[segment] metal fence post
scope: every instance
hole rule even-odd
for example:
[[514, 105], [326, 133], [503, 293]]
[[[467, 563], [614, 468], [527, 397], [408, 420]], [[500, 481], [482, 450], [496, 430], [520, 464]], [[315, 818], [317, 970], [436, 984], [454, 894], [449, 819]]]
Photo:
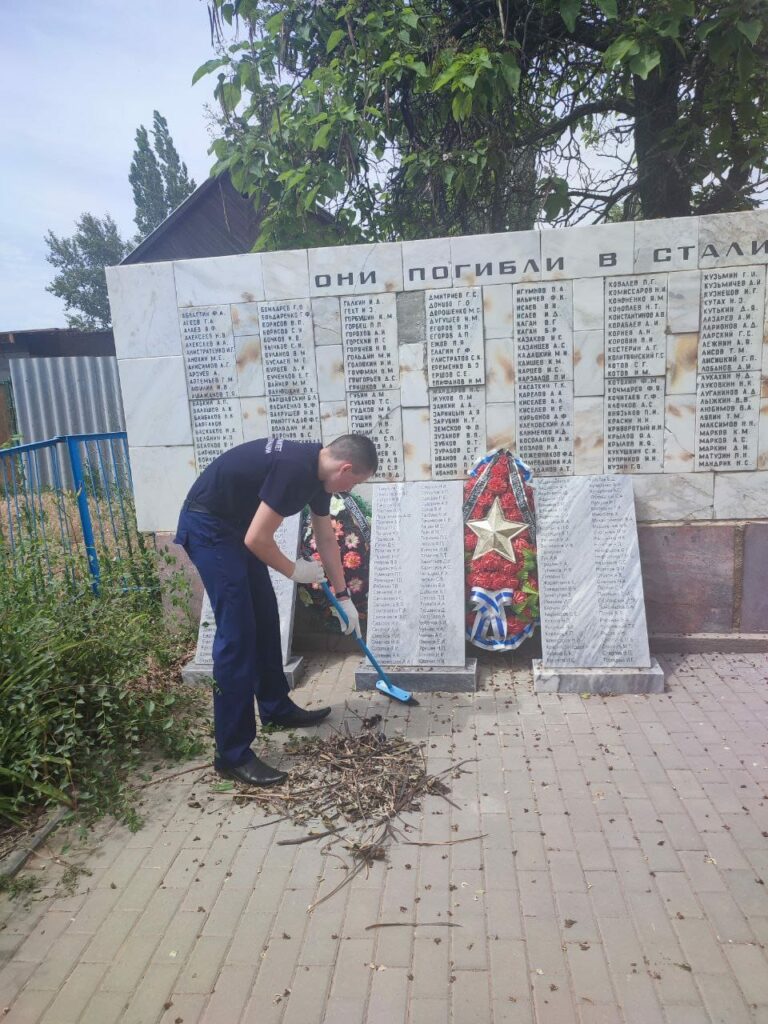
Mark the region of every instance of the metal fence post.
[[82, 462], [76, 437], [68, 436], [66, 440], [77, 499], [79, 512], [90, 572], [92, 579], [92, 589], [95, 595], [99, 595], [100, 570], [88, 500]]

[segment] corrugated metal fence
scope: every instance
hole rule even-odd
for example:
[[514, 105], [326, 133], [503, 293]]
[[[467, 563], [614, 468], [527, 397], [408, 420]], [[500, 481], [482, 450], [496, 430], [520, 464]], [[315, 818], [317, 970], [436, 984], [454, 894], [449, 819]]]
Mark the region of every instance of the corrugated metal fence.
[[[77, 435], [125, 431], [125, 424], [116, 357], [64, 356], [58, 357], [15, 358], [10, 360], [10, 367], [18, 430], [25, 443], [37, 442], [62, 435]], [[42, 449], [39, 458], [40, 485], [51, 487], [74, 487], [71, 469], [66, 463], [60, 467], [64, 479], [58, 478], [50, 450]]]

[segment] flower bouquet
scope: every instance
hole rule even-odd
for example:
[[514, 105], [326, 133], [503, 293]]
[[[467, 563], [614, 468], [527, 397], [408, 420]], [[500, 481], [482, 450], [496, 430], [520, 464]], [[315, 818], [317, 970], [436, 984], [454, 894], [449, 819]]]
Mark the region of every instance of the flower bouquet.
[[[331, 522], [340, 548], [347, 587], [360, 616], [361, 625], [364, 629], [367, 614], [368, 594], [371, 509], [361, 497], [346, 495], [333, 495], [330, 505]], [[332, 615], [330, 606], [320, 587], [300, 585], [298, 589], [298, 599], [312, 620], [314, 627], [323, 632], [339, 633], [338, 619]], [[306, 508], [302, 516], [300, 558], [319, 559], [313, 534], [309, 512]]]

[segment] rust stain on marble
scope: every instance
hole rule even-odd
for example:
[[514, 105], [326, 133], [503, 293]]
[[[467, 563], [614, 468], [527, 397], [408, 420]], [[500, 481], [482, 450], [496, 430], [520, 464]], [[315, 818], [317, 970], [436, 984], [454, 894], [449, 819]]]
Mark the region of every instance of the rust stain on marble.
[[505, 382], [513, 385], [515, 381], [515, 372], [513, 359], [503, 354], [499, 355], [499, 363], [503, 373]]
[[261, 343], [257, 340], [246, 343], [240, 350], [236, 361], [238, 370], [242, 370], [247, 364], [252, 363], [257, 364], [261, 362]]

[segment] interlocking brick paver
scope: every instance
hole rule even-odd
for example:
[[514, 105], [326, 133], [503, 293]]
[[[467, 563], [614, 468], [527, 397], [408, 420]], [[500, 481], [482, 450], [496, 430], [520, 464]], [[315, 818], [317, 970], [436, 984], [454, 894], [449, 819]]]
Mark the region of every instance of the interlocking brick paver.
[[[668, 694], [606, 698], [532, 694], [530, 673], [487, 661], [477, 695], [425, 694], [418, 709], [383, 703], [379, 695], [352, 693], [355, 657], [318, 656], [300, 695], [302, 703], [348, 703], [357, 713], [381, 712], [384, 728], [423, 743], [431, 771], [442, 771], [461, 758], [469, 759], [458, 778], [449, 777], [454, 808], [435, 796], [407, 818], [404, 839], [433, 845], [398, 845], [309, 915], [307, 907], [346, 878], [341, 865], [317, 844], [277, 846], [298, 833], [288, 821], [266, 826], [260, 809], [212, 792], [208, 766], [146, 791], [147, 828], [133, 836], [123, 827], [101, 823], [86, 857], [91, 873], [74, 894], [34, 905], [26, 916], [9, 903], [0, 904], [0, 954], [9, 960], [0, 973], [0, 1007], [11, 1024], [203, 1024], [377, 1024], [692, 1024], [768, 1024], [768, 895], [768, 761], [768, 700], [765, 694], [767, 656], [668, 656]], [[341, 724], [340, 707], [330, 725]]]
[[40, 1020], [54, 997], [54, 993], [44, 990], [24, 989], [2, 1019], [13, 1024], [39, 1024]]
[[78, 963], [56, 995], [48, 1009], [41, 1019], [41, 1024], [78, 1024], [83, 1011], [98, 987], [107, 968], [104, 963]]

